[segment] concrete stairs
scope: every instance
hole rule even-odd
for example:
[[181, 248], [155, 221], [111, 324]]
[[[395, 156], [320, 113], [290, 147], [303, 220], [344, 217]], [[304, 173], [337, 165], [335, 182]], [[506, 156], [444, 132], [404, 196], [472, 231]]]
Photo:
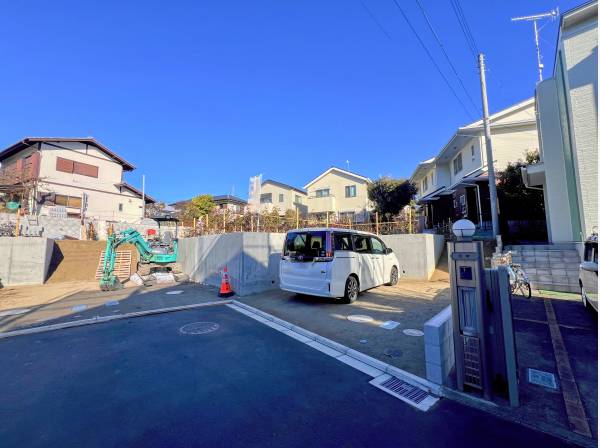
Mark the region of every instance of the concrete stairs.
[[[80, 281], [95, 281], [96, 272], [100, 258], [101, 252], [106, 248], [106, 242], [100, 241], [60, 240], [56, 240], [54, 246], [46, 283], [54, 283]], [[132, 254], [132, 272], [135, 272], [138, 259], [138, 252], [130, 243], [119, 247], [118, 251], [130, 251]]]
[[513, 254], [513, 262], [522, 266], [531, 283], [532, 289], [538, 289], [562, 292], [578, 293], [580, 290], [578, 278], [579, 274], [580, 256], [575, 244], [563, 244], [537, 245], [514, 245], [506, 246], [504, 250], [510, 250]]

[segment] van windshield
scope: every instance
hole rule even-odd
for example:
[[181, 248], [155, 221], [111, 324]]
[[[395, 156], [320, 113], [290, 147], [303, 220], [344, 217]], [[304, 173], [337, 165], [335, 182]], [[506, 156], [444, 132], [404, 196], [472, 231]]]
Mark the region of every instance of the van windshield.
[[321, 231], [311, 231], [307, 232], [291, 232], [287, 234], [285, 243], [284, 256], [288, 256], [293, 259], [309, 261], [316, 257], [326, 257], [328, 244], [327, 237], [327, 232]]

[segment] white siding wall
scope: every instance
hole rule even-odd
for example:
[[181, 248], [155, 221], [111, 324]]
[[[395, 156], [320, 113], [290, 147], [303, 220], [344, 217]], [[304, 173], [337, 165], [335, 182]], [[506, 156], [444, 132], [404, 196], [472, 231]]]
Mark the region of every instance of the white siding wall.
[[598, 58], [597, 49], [598, 45], [597, 36], [597, 18], [581, 24], [563, 34], [564, 59], [569, 87], [569, 95], [575, 151], [577, 160], [579, 196], [581, 201], [582, 221], [582, 226], [586, 236], [592, 232], [592, 228], [598, 224], [598, 127], [597, 105], [598, 83], [597, 62]]
[[[497, 172], [505, 169], [509, 162], [515, 162], [520, 159], [524, 161], [526, 152], [539, 149], [539, 143], [536, 124], [529, 127], [516, 130], [495, 130], [492, 134], [492, 145], [494, 157], [494, 167]], [[484, 161], [487, 165], [487, 159], [484, 149], [483, 156]]]

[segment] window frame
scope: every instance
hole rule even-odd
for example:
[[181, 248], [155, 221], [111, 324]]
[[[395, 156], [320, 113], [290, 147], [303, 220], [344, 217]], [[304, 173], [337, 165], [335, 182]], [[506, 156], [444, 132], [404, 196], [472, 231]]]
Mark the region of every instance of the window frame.
[[[272, 204], [273, 202], [272, 193], [262, 193], [260, 197], [260, 204]], [[267, 202], [266, 198], [270, 199]]]
[[[348, 198], [353, 198], [357, 196], [357, 191], [356, 184], [351, 184], [353, 185], [349, 185], [345, 186], [345, 197]], [[354, 194], [349, 194], [352, 193]]]
[[458, 152], [460, 153], [454, 158], [452, 162], [453, 164], [453, 171], [454, 175], [456, 175], [462, 171], [463, 167], [462, 152]]
[[[330, 197], [330, 189], [328, 186], [327, 188], [323, 188], [316, 190], [315, 191], [315, 197], [319, 198], [324, 197]], [[323, 192], [327, 192], [327, 194], [323, 194]]]

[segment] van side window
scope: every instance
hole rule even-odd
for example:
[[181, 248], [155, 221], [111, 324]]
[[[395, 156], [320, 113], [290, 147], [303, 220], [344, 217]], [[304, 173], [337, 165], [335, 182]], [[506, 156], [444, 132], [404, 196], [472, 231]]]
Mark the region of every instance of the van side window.
[[352, 250], [351, 235], [342, 233], [334, 233], [334, 250], [347, 251]]
[[353, 238], [354, 250], [359, 253], [366, 253], [370, 252], [370, 248], [369, 239], [367, 236], [359, 235], [353, 235]]
[[377, 254], [385, 254], [385, 246], [382, 241], [377, 238], [373, 237], [371, 237], [372, 253]]

